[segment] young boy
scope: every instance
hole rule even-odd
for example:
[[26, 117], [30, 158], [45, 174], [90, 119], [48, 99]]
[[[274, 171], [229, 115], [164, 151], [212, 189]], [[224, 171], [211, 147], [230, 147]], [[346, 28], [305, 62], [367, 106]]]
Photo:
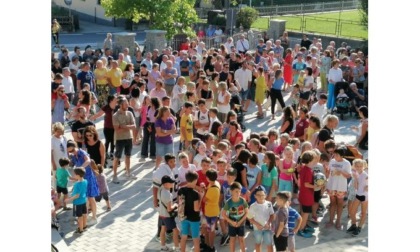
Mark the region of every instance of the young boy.
[[256, 252], [261, 252], [261, 243], [263, 242], [267, 247], [267, 251], [269, 252], [273, 251], [272, 242], [273, 244], [273, 234], [271, 230], [271, 223], [274, 219], [275, 216], [272, 203], [266, 200], [266, 194], [265, 190], [263, 186], [257, 186], [255, 190], [256, 202], [251, 205], [249, 209], [248, 217], [250, 222], [253, 226], [255, 242], [255, 248]]
[[268, 133], [268, 141], [265, 145], [267, 149], [267, 151], [275, 151], [275, 150], [278, 146], [277, 140], [279, 136], [277, 131], [273, 129], [270, 129]]
[[312, 213], [312, 206], [314, 203], [314, 189], [318, 189], [321, 188], [314, 185], [312, 166], [313, 167], [317, 164], [316, 154], [312, 151], [305, 151], [301, 157], [301, 161], [302, 165], [301, 170], [299, 174], [300, 180], [300, 187], [298, 199], [301, 205], [302, 224], [297, 234], [305, 238], [311, 238], [314, 231], [314, 228], [307, 225], [308, 216]]
[[[220, 203], [219, 203], [222, 209], [226, 204], [226, 203], [232, 196], [230, 189], [230, 186], [235, 182], [237, 175], [237, 170], [233, 168], [229, 168], [228, 170], [227, 168], [227, 179], [222, 185], [221, 190]], [[221, 245], [225, 245], [229, 242], [230, 238], [228, 234], [228, 232], [226, 220], [223, 215], [224, 214], [221, 214], [220, 219], [220, 225], [222, 230], [222, 234]], [[247, 189], [243, 187], [241, 190], [241, 197], [246, 198]]]
[[[323, 193], [324, 189], [325, 190], [326, 181], [325, 179], [325, 184], [316, 189], [314, 189], [314, 203], [312, 206], [312, 215], [310, 221], [316, 224], [318, 224], [317, 215], [317, 211], [320, 205], [321, 200]], [[314, 149], [315, 155], [316, 153], [316, 158], [315, 158], [317, 162], [312, 169], [314, 177], [318, 173], [322, 173], [325, 177], [325, 172], [324, 167], [322, 163], [320, 163], [320, 159], [321, 153], [318, 149]]]
[[214, 243], [216, 226], [218, 220], [218, 216], [220, 215], [219, 201], [220, 193], [220, 185], [217, 180], [217, 173], [215, 169], [210, 169], [206, 171], [206, 176], [209, 184], [203, 200], [205, 203], [204, 211], [204, 215], [206, 220], [206, 224], [207, 230], [205, 238], [206, 243], [208, 252], [212, 252], [215, 251]]
[[195, 190], [198, 177], [198, 174], [194, 171], [188, 171], [185, 176], [187, 182], [186, 186], [179, 189], [178, 194], [178, 202], [179, 206], [178, 213], [179, 219], [181, 222], [181, 251], [184, 252], [186, 251], [186, 247], [187, 237], [191, 232], [192, 237], [194, 246], [194, 252], [200, 252], [200, 241], [199, 237], [200, 225], [200, 213], [201, 197], [199, 193]]
[[190, 147], [192, 139], [193, 139], [193, 118], [192, 114], [193, 104], [190, 102], [185, 102], [184, 107], [184, 112], [181, 117], [180, 126], [180, 131], [181, 135], [180, 142], [181, 143], [184, 150], [186, 150]]
[[107, 206], [107, 212], [111, 211], [111, 207], [109, 197], [109, 190], [108, 185], [106, 180], [106, 176], [103, 173], [103, 169], [102, 165], [97, 165], [97, 166], [99, 174], [96, 174], [96, 177], [100, 194], [100, 195], [95, 197], [96, 202], [100, 202], [102, 199], [102, 197], [105, 201]]
[[287, 247], [289, 252], [294, 252], [295, 250], [295, 235], [298, 231], [301, 225], [302, 219], [302, 218], [299, 213], [295, 209], [290, 206], [291, 204], [291, 193], [287, 191], [283, 192], [288, 196], [288, 200], [287, 204], [289, 213], [288, 220], [288, 229], [289, 234], [288, 236]]
[[75, 206], [78, 225], [76, 232], [76, 234], [81, 234], [87, 227], [87, 209], [86, 205], [87, 199], [87, 181], [83, 178], [85, 174], [84, 168], [80, 167], [74, 169], [75, 177], [77, 181], [74, 185], [73, 190], [71, 197], [66, 199], [65, 201], [68, 202], [72, 201]]
[[221, 186], [227, 179], [227, 174], [226, 170], [227, 166], [226, 160], [222, 159], [218, 159], [217, 162], [217, 180]]
[[59, 162], [60, 168], [59, 166], [56, 172], [56, 190], [58, 195], [57, 197], [60, 201], [61, 197], [61, 193], [63, 193], [64, 202], [63, 206], [63, 210], [68, 210], [72, 209], [66, 206], [66, 201], [68, 193], [68, 189], [67, 187], [68, 183], [68, 179], [74, 180], [70, 174], [68, 170], [69, 165], [71, 161], [67, 158], [61, 158], [60, 157]]
[[[161, 180], [161, 186], [158, 193], [159, 207], [159, 218], [161, 218], [163, 225], [161, 226], [160, 239], [161, 247], [161, 251], [180, 251], [179, 244], [179, 238], [178, 240], [179, 231], [176, 226], [175, 217], [173, 214], [176, 208], [178, 207], [176, 203], [172, 203], [173, 201], [173, 197], [170, 191], [173, 187], [175, 182], [176, 181], [167, 175], [164, 175]], [[166, 231], [173, 230], [173, 238], [175, 249], [171, 250], [166, 244]]]
[[288, 195], [284, 192], [278, 192], [276, 198], [276, 204], [278, 208], [275, 214], [275, 219], [273, 223], [274, 237], [274, 244], [276, 248], [276, 251], [286, 251], [287, 247], [289, 229], [288, 231], [288, 214], [289, 216], [287, 205], [288, 199], [289, 201]]
[[230, 190], [232, 197], [227, 200], [222, 212], [223, 217], [228, 223], [229, 232], [230, 240], [230, 251], [235, 252], [235, 248], [236, 238], [238, 236], [239, 243], [241, 252], [245, 252], [245, 243], [244, 239], [245, 231], [245, 221], [247, 217], [248, 213], [248, 206], [247, 202], [244, 198], [240, 197], [242, 186], [237, 182], [233, 182], [231, 186], [230, 185]]

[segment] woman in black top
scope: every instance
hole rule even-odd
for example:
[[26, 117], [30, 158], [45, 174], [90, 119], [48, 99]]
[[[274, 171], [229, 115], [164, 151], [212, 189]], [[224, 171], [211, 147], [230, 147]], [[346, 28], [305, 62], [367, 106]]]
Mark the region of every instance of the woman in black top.
[[101, 164], [103, 168], [104, 166], [105, 168], [105, 147], [103, 143], [99, 140], [98, 132], [94, 126], [87, 126], [84, 131], [84, 144], [86, 148], [86, 150], [92, 160], [94, 160], [96, 164]]
[[250, 151], [245, 149], [242, 149], [237, 156], [237, 158], [232, 165], [232, 169], [233, 168], [237, 170], [237, 175], [235, 181], [240, 183], [243, 187], [248, 188], [247, 174], [247, 170], [244, 164], [248, 164], [248, 162], [252, 155]]
[[338, 126], [339, 120], [337, 116], [333, 115], [327, 115], [325, 119], [324, 124], [325, 125], [320, 131], [316, 142], [316, 146], [321, 152], [325, 152], [325, 149], [324, 144], [326, 141], [331, 139], [334, 140], [334, 129]]
[[280, 129], [280, 134], [285, 133], [291, 134], [289, 133], [293, 130], [294, 126], [295, 113], [292, 107], [290, 106], [286, 106], [283, 111], [284, 113], [283, 117], [283, 121], [282, 125]]
[[212, 55], [208, 55], [206, 61], [206, 62], [204, 66], [204, 70], [207, 76], [209, 77], [213, 74], [214, 70], [214, 66], [212, 60], [213, 60], [213, 56]]

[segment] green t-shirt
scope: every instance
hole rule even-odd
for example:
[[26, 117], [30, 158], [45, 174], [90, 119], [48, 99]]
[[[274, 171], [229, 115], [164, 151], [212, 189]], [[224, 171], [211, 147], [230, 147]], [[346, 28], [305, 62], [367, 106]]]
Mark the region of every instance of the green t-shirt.
[[238, 202], [233, 202], [232, 198], [228, 199], [224, 206], [224, 209], [227, 213], [230, 219], [238, 221], [243, 217], [245, 213], [245, 209], [249, 207], [248, 204], [244, 198], [240, 197]]
[[278, 179], [278, 171], [276, 167], [272, 167], [274, 168], [270, 171], [272, 172], [268, 172], [268, 166], [265, 164], [264, 163], [261, 167], [262, 173], [262, 185], [271, 187], [272, 185], [273, 180], [277, 181]]
[[69, 176], [70, 178], [71, 176], [68, 170], [64, 168], [60, 167], [58, 168], [57, 169], [56, 174], [57, 186], [61, 187], [62, 188], [67, 188], [68, 180]]

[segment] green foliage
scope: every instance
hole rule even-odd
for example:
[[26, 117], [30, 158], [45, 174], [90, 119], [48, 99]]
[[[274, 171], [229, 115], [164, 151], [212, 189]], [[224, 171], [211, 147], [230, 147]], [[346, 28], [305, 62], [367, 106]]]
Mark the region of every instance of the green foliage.
[[245, 8], [241, 8], [237, 15], [236, 26], [236, 27], [240, 27], [238, 26], [242, 25], [244, 29], [249, 29], [254, 21], [256, 21], [259, 16], [259, 14], [257, 10], [253, 8], [249, 7], [243, 7]]
[[222, 0], [212, 0], [212, 2], [214, 6], [215, 9], [222, 10], [224, 7], [223, 3], [225, 2]]
[[194, 8], [195, 0], [114, 0], [102, 0], [101, 4], [105, 10], [105, 15], [108, 17], [125, 18], [130, 19], [134, 22], [138, 22], [141, 19], [149, 20], [150, 25], [152, 29], [158, 29], [167, 31], [166, 37], [169, 39], [178, 33], [194, 34], [191, 25], [197, 21], [198, 19], [196, 12]]
[[368, 0], [359, 0], [359, 5], [360, 3], [359, 9], [361, 16], [361, 20], [360, 20], [365, 28], [368, 29]]

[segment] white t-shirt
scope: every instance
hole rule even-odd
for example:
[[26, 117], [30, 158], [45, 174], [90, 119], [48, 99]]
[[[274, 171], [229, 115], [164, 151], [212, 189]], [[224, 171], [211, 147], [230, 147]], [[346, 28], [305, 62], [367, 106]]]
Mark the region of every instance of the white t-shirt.
[[51, 136], [51, 147], [52, 153], [54, 157], [54, 162], [57, 167], [59, 167], [59, 159], [62, 158], [68, 158], [67, 149], [67, 141], [65, 137], [63, 136], [60, 137], [62, 138], [56, 138], [55, 136]]
[[329, 70], [328, 77], [328, 83], [330, 79], [334, 81], [334, 83], [339, 82], [340, 82], [344, 79], [343, 78], [342, 70], [339, 68], [336, 69], [332, 68]]
[[257, 202], [253, 203], [250, 207], [248, 217], [253, 219], [257, 222], [263, 226], [267, 223], [270, 217], [270, 215], [274, 214], [272, 203], [268, 201], [265, 201], [262, 205]]
[[234, 76], [237, 81], [244, 91], [247, 91], [248, 89], [248, 82], [251, 82], [252, 80], [252, 72], [248, 69], [243, 70], [241, 67], [240, 69], [236, 70]]
[[161, 183], [161, 180], [163, 176], [167, 175], [173, 179], [176, 179], [175, 174], [177, 174], [177, 169], [173, 169], [173, 171], [166, 163], [162, 163], [153, 173], [152, 178], [154, 188], [155, 187], [160, 187]]
[[311, 83], [313, 87], [314, 83], [314, 78], [311, 76], [307, 76], [306, 78], [305, 76], [304, 83], [303, 92], [307, 92], [311, 90], [309, 87]]
[[187, 89], [186, 85], [183, 85], [182, 87], [179, 85], [175, 85], [173, 89], [172, 100], [171, 106], [174, 111], [177, 112], [178, 112], [182, 105], [183, 101], [183, 100], [179, 98], [180, 93], [185, 95], [187, 91]]
[[317, 116], [321, 121], [323, 118], [327, 113], [327, 109], [326, 104], [322, 105], [319, 104], [319, 102], [317, 102], [311, 106], [310, 114]]
[[187, 181], [186, 180], [185, 176], [188, 171], [196, 171], [197, 169], [195, 165], [193, 164], [189, 164], [188, 168], [185, 168], [181, 165], [178, 169], [178, 177], [179, 183], [183, 183]]
[[227, 42], [224, 44], [227, 52], [229, 55], [231, 52], [231, 47], [235, 45], [234, 44], [233, 42], [229, 43]]
[[356, 188], [356, 194], [360, 196], [367, 196], [367, 191], [365, 191], [365, 188], [368, 184], [368, 174], [364, 171], [360, 174], [359, 174], [357, 179], [358, 183], [358, 188]]
[[[205, 112], [203, 112], [199, 110], [200, 111], [195, 112], [193, 120], [194, 122], [197, 121], [201, 124], [205, 124], [210, 123], [210, 118], [208, 114], [209, 112], [209, 110], [208, 110]], [[198, 134], [203, 135], [209, 132], [209, 130], [203, 130], [202, 128], [198, 128], [197, 131]], [[200, 118], [198, 118], [198, 114], [200, 114]]]
[[330, 190], [334, 190], [342, 192], [347, 192], [347, 178], [346, 178], [342, 175], [334, 175], [334, 172], [338, 170], [339, 171], [343, 171], [347, 173], [351, 173], [351, 165], [349, 161], [345, 159], [342, 160], [344, 161], [338, 162], [334, 159], [332, 159], [329, 164], [330, 170], [330, 174], [327, 185], [327, 189]]
[[249, 50], [249, 44], [248, 40], [244, 39], [243, 41], [240, 39], [239, 39], [236, 44], [236, 48], [237, 50], [242, 52], [248, 50]]
[[194, 164], [196, 164], [197, 171], [201, 170], [202, 169], [201, 167], [201, 163], [202, 159], [203, 159], [208, 156], [204, 155], [199, 154], [201, 153], [197, 153], [193, 160]]
[[73, 81], [71, 77], [69, 75], [68, 77], [64, 77], [62, 81], [63, 86], [64, 84], [64, 89], [66, 94], [73, 93], [75, 93], [74, 88]]

